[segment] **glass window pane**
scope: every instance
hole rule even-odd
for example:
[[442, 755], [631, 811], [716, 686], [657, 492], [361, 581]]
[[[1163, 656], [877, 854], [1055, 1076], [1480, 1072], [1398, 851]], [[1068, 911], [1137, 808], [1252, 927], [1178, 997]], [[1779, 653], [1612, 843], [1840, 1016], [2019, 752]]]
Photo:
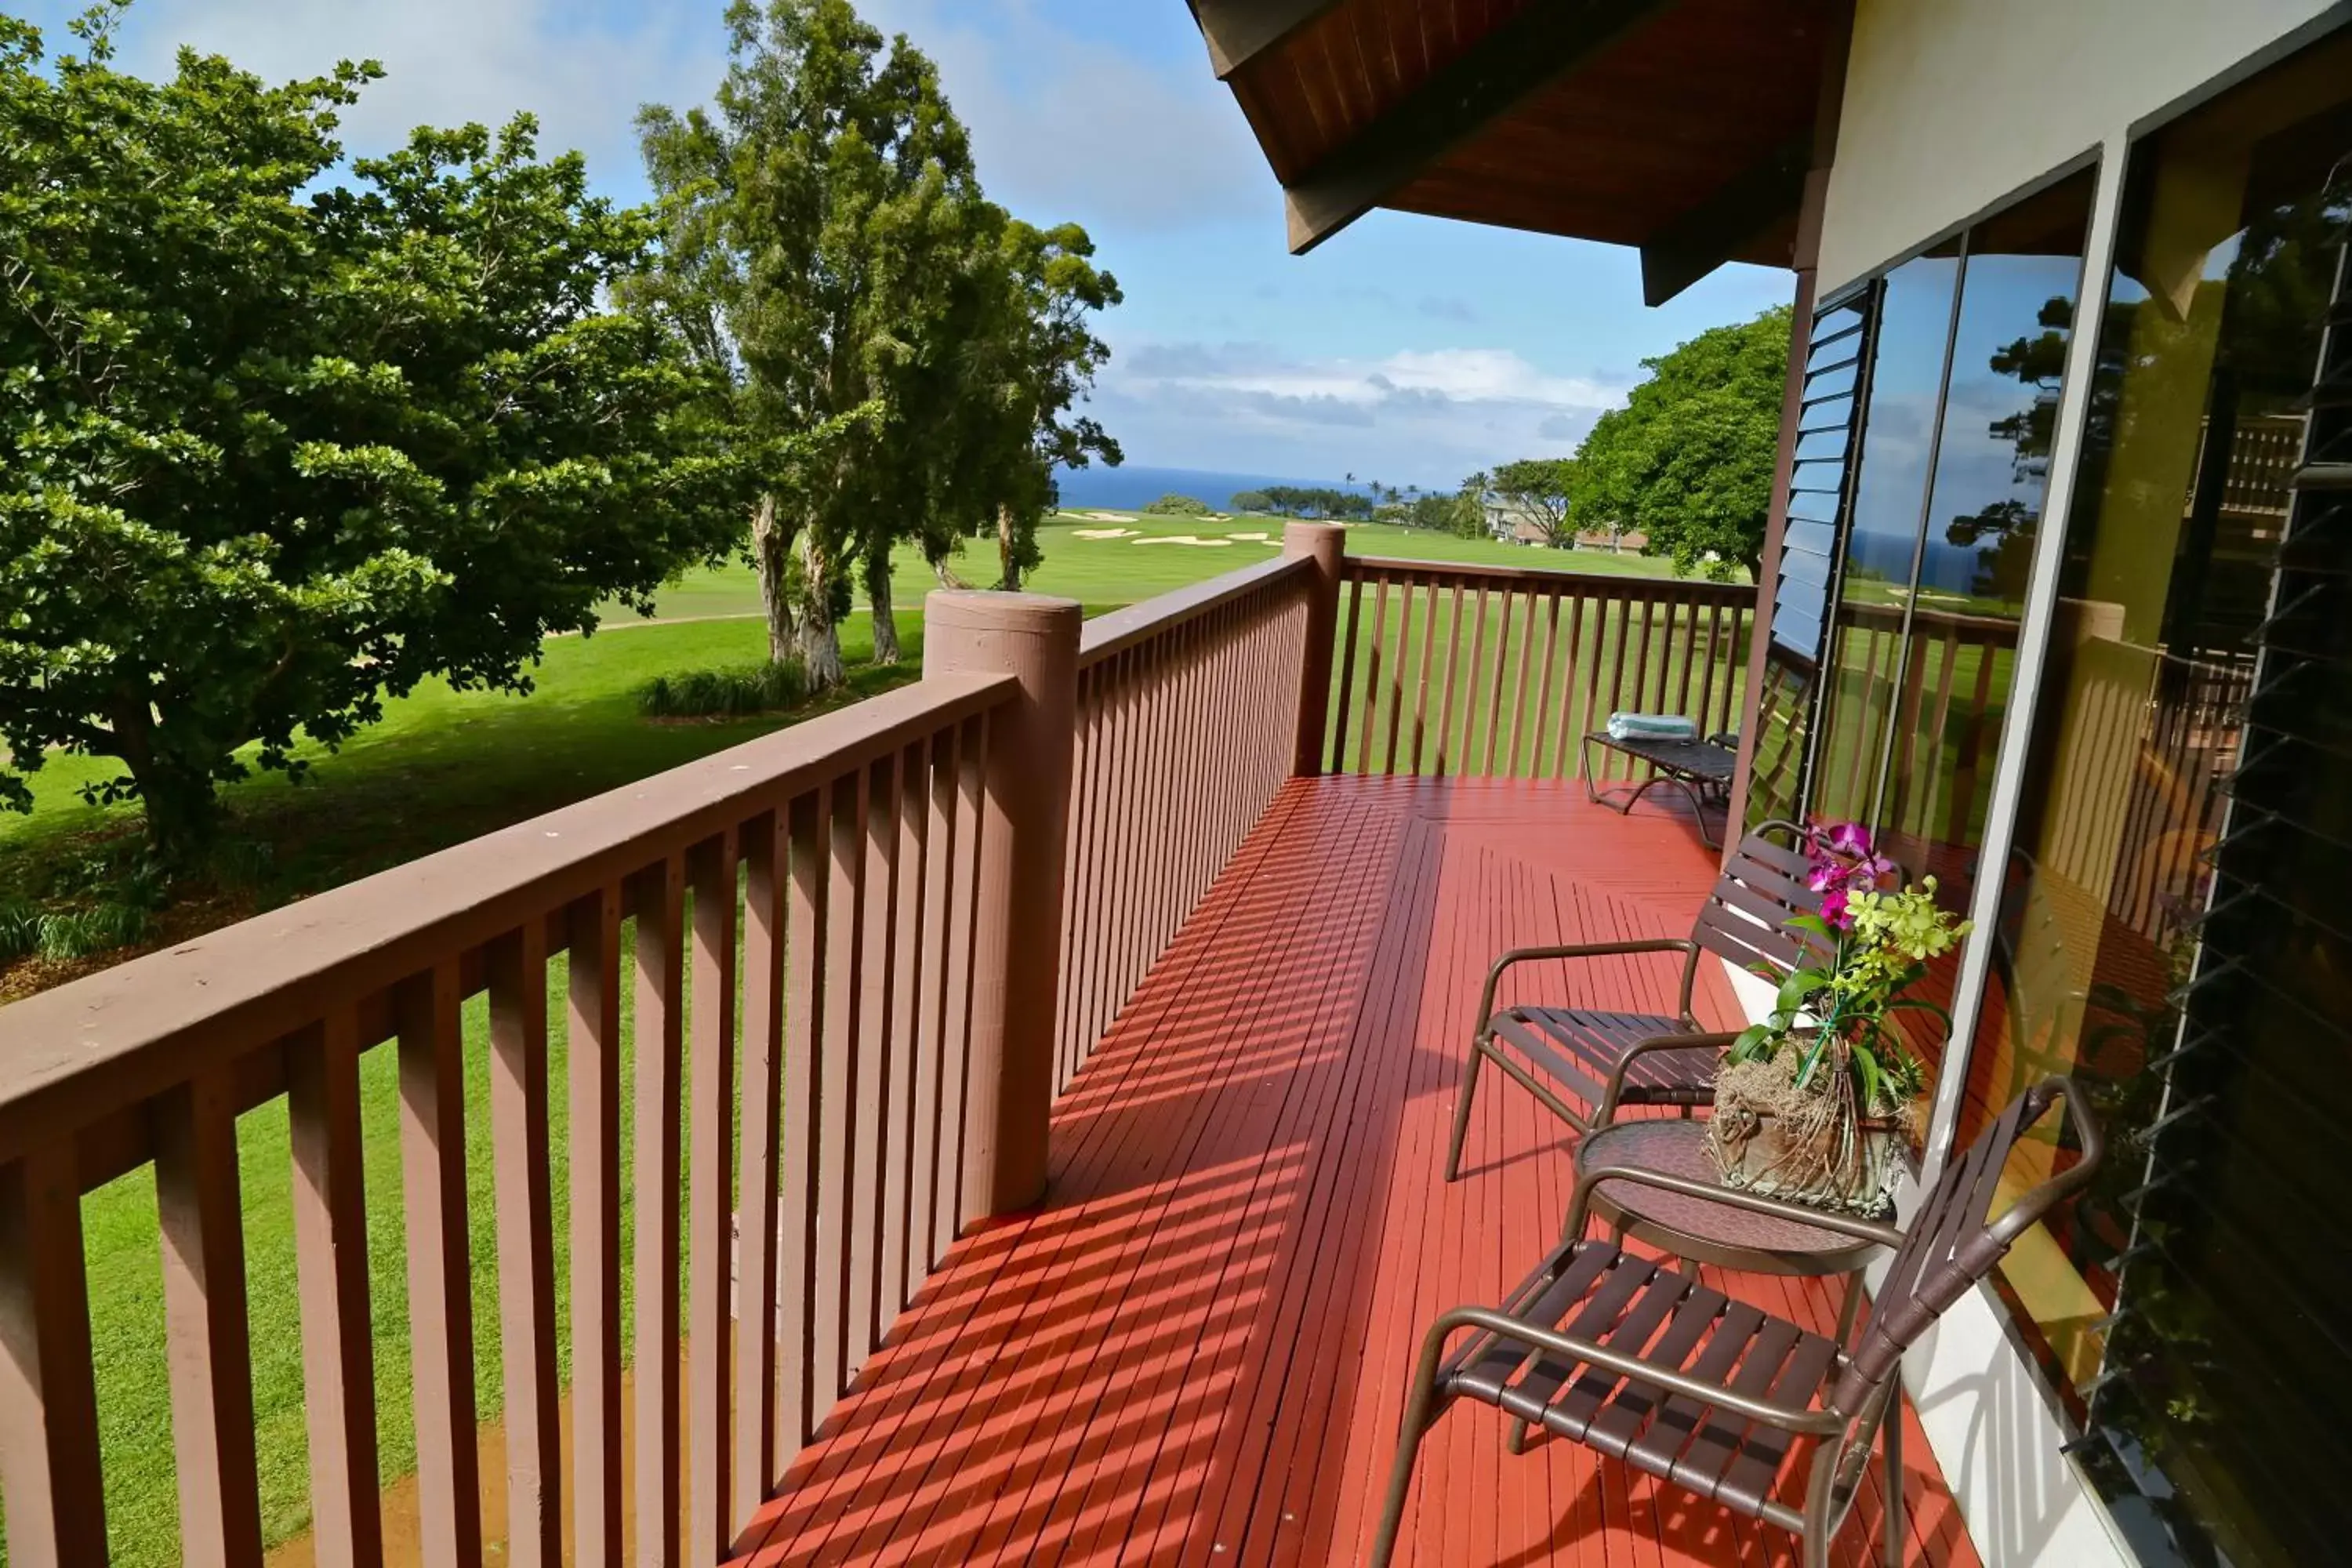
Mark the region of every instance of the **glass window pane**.
[[1897, 267], [1885, 279], [1864, 422], [1852, 519], [1843, 547], [1843, 569], [1811, 805], [1816, 818], [1870, 820], [1877, 792], [1913, 562], [1927, 483], [1959, 266], [1956, 245]]
[[[2079, 1451], [2112, 1496], [2184, 1560], [2259, 1564], [2329, 1561], [2342, 1553], [2340, 1495], [2352, 1382], [2335, 1279], [2352, 1235], [2340, 1141], [2352, 1104], [2343, 1009], [2284, 993], [2341, 981], [2346, 942], [2288, 910], [2304, 897], [2340, 911], [2347, 856], [2305, 850], [2269, 872], [2261, 918], [2214, 926], [2214, 952], [2197, 945], [2275, 568], [2311, 412], [2314, 374], [2352, 211], [2352, 39], [2341, 36], [2205, 106], [2135, 149], [2064, 548], [2057, 612], [2037, 707], [1997, 939], [1995, 976], [1973, 1041], [1961, 1141], [2032, 1080], [2065, 1071], [2090, 1088], [2107, 1136], [2108, 1162], [2076, 1212], [2021, 1239], [2000, 1273], [2015, 1316], [2074, 1411], [2104, 1439]], [[2021, 589], [2000, 472], [1983, 450], [1947, 496], [1938, 472], [1937, 525], [1972, 532], [1947, 585], [1977, 613], [2007, 615]], [[2220, 973], [2248, 976], [2226, 1016], [2183, 1021], [2176, 1004], [2186, 983]], [[2022, 1144], [2004, 1177], [2013, 1193], [2063, 1164], [2064, 1148]], [[2341, 843], [2341, 786], [2325, 835], [2294, 843]], [[1945, 810], [1922, 790], [1920, 822]]]

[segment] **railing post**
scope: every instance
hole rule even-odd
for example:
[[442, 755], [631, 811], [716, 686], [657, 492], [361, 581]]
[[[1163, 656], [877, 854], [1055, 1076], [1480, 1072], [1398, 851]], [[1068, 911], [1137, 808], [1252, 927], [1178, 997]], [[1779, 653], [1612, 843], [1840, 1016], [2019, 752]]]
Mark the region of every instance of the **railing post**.
[[975, 896], [970, 1020], [971, 1089], [965, 1189], [971, 1217], [1000, 1215], [1034, 1205], [1045, 1196], [1054, 1068], [1067, 822], [1071, 790], [1081, 606], [1074, 600], [1018, 594], [941, 591], [926, 599], [925, 674], [1010, 673], [1020, 682], [1018, 698], [988, 716], [985, 786]]
[[1284, 556], [1310, 559], [1315, 566], [1305, 631], [1293, 774], [1312, 777], [1324, 772], [1324, 757], [1346, 531], [1338, 524], [1293, 521], [1285, 526]]

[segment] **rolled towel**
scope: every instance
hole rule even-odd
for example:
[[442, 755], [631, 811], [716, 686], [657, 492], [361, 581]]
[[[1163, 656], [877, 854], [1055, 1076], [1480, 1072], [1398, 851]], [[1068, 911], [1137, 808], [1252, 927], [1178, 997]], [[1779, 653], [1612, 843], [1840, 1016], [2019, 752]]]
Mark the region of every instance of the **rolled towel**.
[[1650, 714], [1620, 711], [1612, 713], [1606, 727], [1612, 740], [1692, 740], [1697, 738], [1698, 729], [1696, 721], [1684, 716]]

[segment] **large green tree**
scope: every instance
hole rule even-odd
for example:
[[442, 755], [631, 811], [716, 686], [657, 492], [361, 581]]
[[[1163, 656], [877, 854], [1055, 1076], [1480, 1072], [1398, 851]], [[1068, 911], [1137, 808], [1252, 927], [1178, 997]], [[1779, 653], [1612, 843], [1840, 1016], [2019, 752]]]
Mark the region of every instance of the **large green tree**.
[[978, 188], [967, 136], [942, 95], [933, 64], [902, 37], [887, 40], [844, 0], [736, 0], [726, 14], [730, 62], [712, 110], [647, 107], [638, 120], [646, 163], [671, 237], [658, 289], [675, 320], [703, 322], [714, 352], [740, 367], [740, 398], [754, 428], [772, 433], [855, 420], [823, 459], [767, 485], [755, 510], [754, 556], [774, 628], [791, 628], [812, 685], [826, 688], [844, 679], [836, 626], [859, 553], [912, 529], [912, 518], [877, 526], [873, 508], [907, 506], [919, 490], [907, 476], [922, 435], [907, 418], [951, 347], [946, 324], [992, 221]]
[[1650, 375], [1633, 389], [1626, 405], [1602, 415], [1576, 457], [1569, 518], [1575, 531], [1645, 533], [1645, 553], [1672, 558], [1677, 572], [1727, 579], [1736, 566], [1758, 572], [1771, 496], [1789, 342], [1790, 311], [1783, 306], [1741, 324], [1713, 329], [1643, 364]]
[[1547, 547], [1568, 548], [1573, 544], [1570, 502], [1574, 462], [1567, 458], [1532, 458], [1503, 463], [1486, 476], [1485, 488], [1502, 507], [1509, 522], [1531, 522]]
[[331, 746], [381, 716], [383, 700], [437, 673], [462, 687], [529, 688], [527, 667], [550, 632], [594, 628], [602, 601], [644, 601], [671, 572], [732, 536], [736, 457], [701, 378], [657, 322], [606, 308], [608, 287], [641, 264], [652, 235], [645, 218], [591, 196], [579, 158], [539, 159], [527, 117], [501, 132], [420, 131], [394, 154], [341, 164], [335, 117], [380, 70], [371, 63], [273, 88], [218, 58], [184, 51], [170, 80], [149, 82], [111, 68], [110, 35], [120, 0], [75, 24], [84, 50], [48, 60], [36, 28], [0, 16], [0, 804], [28, 808], [27, 774], [54, 749], [116, 758], [124, 772], [89, 793], [142, 802], [154, 849], [176, 870], [198, 858], [216, 821], [215, 785], [257, 766], [299, 772], [298, 732]]

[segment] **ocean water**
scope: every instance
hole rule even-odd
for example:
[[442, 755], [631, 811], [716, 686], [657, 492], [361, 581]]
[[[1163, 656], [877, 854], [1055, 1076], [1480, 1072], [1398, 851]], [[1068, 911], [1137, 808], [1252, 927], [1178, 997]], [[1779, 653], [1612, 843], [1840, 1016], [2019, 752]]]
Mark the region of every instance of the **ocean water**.
[[1270, 485], [1365, 490], [1361, 484], [1351, 487], [1336, 479], [1317, 479], [1129, 465], [1112, 469], [1097, 466], [1056, 474], [1063, 507], [1069, 510], [1101, 509], [1135, 511], [1169, 493], [1189, 495], [1218, 510], [1230, 510], [1232, 497], [1237, 492], [1263, 489]]

